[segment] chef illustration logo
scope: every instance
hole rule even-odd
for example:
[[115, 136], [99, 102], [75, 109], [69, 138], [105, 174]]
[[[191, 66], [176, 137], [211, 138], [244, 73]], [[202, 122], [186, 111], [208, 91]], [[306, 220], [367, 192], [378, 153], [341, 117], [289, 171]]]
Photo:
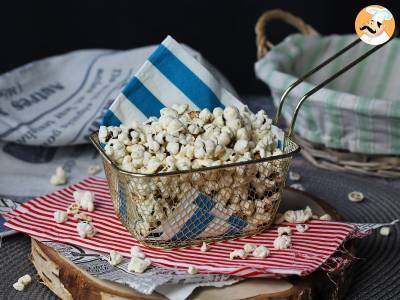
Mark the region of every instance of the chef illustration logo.
[[382, 44], [388, 41], [394, 33], [395, 25], [394, 17], [389, 10], [382, 6], [376, 5], [371, 5], [361, 10], [357, 16], [355, 23], [356, 32], [360, 39], [366, 43], [372, 45], [377, 45]]

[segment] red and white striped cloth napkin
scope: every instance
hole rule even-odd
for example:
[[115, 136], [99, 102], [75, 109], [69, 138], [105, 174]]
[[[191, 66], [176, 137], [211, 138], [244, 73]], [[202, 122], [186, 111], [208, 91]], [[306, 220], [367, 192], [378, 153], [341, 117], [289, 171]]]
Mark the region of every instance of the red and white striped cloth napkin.
[[[328, 261], [335, 253], [344, 241], [354, 235], [357, 231], [357, 226], [353, 224], [313, 220], [309, 222], [310, 229], [304, 233], [296, 232], [294, 224], [284, 223], [279, 226], [289, 226], [293, 228], [292, 242], [293, 246], [289, 249], [277, 250], [273, 249], [273, 242], [277, 235], [277, 227], [273, 227], [262, 234], [250, 237], [214, 243], [209, 251], [201, 252], [198, 247], [191, 247], [169, 250], [158, 249], [140, 245], [123, 226], [115, 215], [108, 189], [107, 180], [95, 177], [90, 177], [85, 180], [48, 195], [39, 197], [20, 205], [17, 209], [6, 215], [7, 221], [6, 226], [40, 240], [52, 240], [70, 244], [100, 252], [109, 252], [114, 249], [129, 257], [131, 247], [138, 244], [147, 257], [152, 259], [154, 265], [161, 268], [185, 270], [190, 265], [196, 266], [200, 273], [221, 273], [246, 277], [279, 277], [291, 275], [298, 275], [303, 276], [311, 273]], [[98, 232], [94, 237], [84, 239], [79, 237], [76, 231], [76, 221], [71, 218], [64, 224], [56, 224], [53, 219], [53, 212], [57, 210], [65, 210], [73, 201], [72, 192], [79, 189], [96, 192], [95, 211], [87, 214], [93, 217], [93, 223]], [[263, 260], [250, 256], [244, 260], [239, 259], [229, 260], [229, 253], [236, 249], [242, 249], [245, 243], [251, 243], [267, 246], [271, 251], [271, 255]]]

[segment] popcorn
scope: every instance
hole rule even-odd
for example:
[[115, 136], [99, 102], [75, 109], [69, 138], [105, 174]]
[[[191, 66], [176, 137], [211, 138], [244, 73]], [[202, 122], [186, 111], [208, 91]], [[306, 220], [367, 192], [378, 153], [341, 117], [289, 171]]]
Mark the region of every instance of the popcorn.
[[92, 217], [91, 217], [85, 213], [81, 212], [83, 213], [78, 213], [73, 216], [74, 220], [83, 221], [91, 222], [92, 221]]
[[306, 224], [297, 224], [296, 227], [297, 231], [301, 233], [303, 233], [309, 229], [309, 226]]
[[290, 223], [304, 223], [312, 218], [312, 212], [310, 208], [309, 207], [305, 207], [307, 208], [303, 210], [295, 210], [297, 211], [290, 210], [286, 211], [283, 216], [286, 221]]
[[213, 114], [214, 118], [216, 118], [220, 116], [223, 116], [224, 112], [224, 111], [221, 107], [217, 107], [213, 109]]
[[68, 216], [67, 212], [63, 211], [58, 211], [54, 212], [54, 219], [56, 223], [63, 223], [67, 221], [68, 217]]
[[183, 126], [182, 122], [177, 119], [172, 119], [170, 123], [168, 124], [166, 130], [167, 128], [167, 133], [172, 135], [175, 136], [179, 135], [180, 132], [184, 130], [184, 126]]
[[292, 233], [292, 231], [291, 227], [279, 227], [277, 231], [278, 231], [278, 236], [289, 235], [293, 234]]
[[234, 151], [239, 154], [243, 154], [247, 152], [249, 148], [248, 147], [248, 141], [246, 140], [239, 140], [235, 143], [234, 147]]
[[25, 287], [25, 285], [19, 282], [17, 282], [13, 284], [13, 288], [18, 291], [23, 291]]
[[209, 244], [208, 246], [207, 243], [203, 242], [203, 243], [200, 249], [201, 252], [207, 252], [210, 248]]
[[181, 171], [190, 170], [191, 164], [190, 160], [186, 157], [180, 156], [178, 156], [176, 161], [176, 165], [177, 169]]
[[240, 117], [239, 111], [236, 107], [232, 106], [229, 106], [224, 109], [223, 115], [226, 120], [236, 119]]
[[258, 246], [257, 248], [253, 250], [252, 255], [257, 258], [264, 258], [268, 256], [269, 256], [270, 252], [268, 248], [264, 246]]
[[248, 255], [244, 250], [235, 250], [230, 253], [230, 260], [232, 260], [237, 257], [242, 259], [246, 259]]
[[380, 234], [380, 235], [384, 236], [388, 236], [390, 234], [391, 228], [389, 227], [382, 227], [379, 232]]
[[101, 143], [105, 143], [108, 142], [109, 137], [110, 138], [108, 130], [106, 126], [100, 126], [98, 136], [99, 136], [99, 140]]
[[190, 265], [187, 270], [187, 273], [193, 275], [197, 274], [198, 273], [198, 269], [195, 267], [191, 265]]
[[273, 244], [275, 249], [280, 250], [289, 248], [291, 245], [291, 239], [290, 237], [286, 235], [281, 235], [283, 236], [280, 236], [275, 239]]
[[144, 173], [150, 173], [148, 174], [155, 173], [161, 166], [161, 162], [157, 157], [153, 157], [148, 161], [147, 166], [144, 170]]
[[109, 261], [110, 265], [115, 266], [121, 263], [123, 259], [123, 256], [118, 252], [114, 250], [113, 249], [110, 253], [110, 256]]
[[292, 181], [299, 181], [301, 178], [300, 174], [296, 172], [292, 171], [289, 171], [289, 179]]
[[[185, 171], [229, 164], [267, 157], [282, 153], [276, 150], [276, 138], [271, 130], [272, 121], [263, 111], [254, 114], [245, 108], [240, 110], [235, 107], [215, 108], [211, 113], [207, 108], [200, 111], [192, 110], [185, 103], [161, 109], [159, 118], [152, 117], [142, 123], [134, 122], [128, 125], [101, 127], [99, 131], [99, 139], [105, 144], [104, 148], [107, 155], [120, 168], [126, 171], [147, 174], [166, 172]], [[272, 162], [256, 166], [247, 165], [242, 168], [238, 167], [216, 172], [214, 177], [212, 173], [202, 174], [188, 174], [186, 180], [181, 176], [154, 177], [150, 182], [145, 178], [130, 183], [138, 198], [137, 210], [139, 219], [135, 225], [135, 230], [142, 235], [148, 234], [170, 216], [176, 202], [196, 189], [217, 201], [217, 207], [239, 215], [251, 225], [256, 226], [270, 222], [275, 200], [279, 198], [279, 188], [283, 178], [279, 175], [281, 171], [280, 166]]]
[[305, 191], [304, 187], [299, 183], [293, 183], [295, 184], [291, 184], [290, 187], [297, 190], [304, 191]]
[[81, 238], [92, 237], [97, 233], [96, 229], [95, 228], [92, 224], [88, 222], [83, 221], [78, 223], [76, 228], [78, 233]]
[[184, 113], [189, 109], [189, 105], [187, 103], [183, 103], [181, 104], [173, 104], [172, 107], [179, 115], [185, 114]]
[[140, 258], [144, 259], [145, 258], [145, 254], [142, 252], [141, 248], [137, 246], [133, 246], [131, 249], [131, 256], [134, 257]]
[[94, 207], [95, 193], [90, 191], [78, 190], [77, 190], [73, 192], [73, 196], [76, 203], [80, 205], [81, 208], [90, 211], [88, 212], [92, 212], [94, 211]]
[[70, 214], [74, 214], [74, 215], [79, 213], [80, 208], [80, 204], [78, 203], [73, 203], [69, 205], [67, 209], [67, 213]]
[[[160, 115], [163, 116], [169, 116], [175, 118], [179, 117], [178, 116], [178, 114], [177, 110], [175, 110], [173, 106], [172, 108], [165, 107], [160, 110]], [[176, 108], [178, 108], [178, 105], [175, 105]]]
[[213, 114], [211, 114], [211, 112], [206, 108], [204, 109], [199, 113], [199, 117], [204, 123], [208, 123], [213, 118]]
[[[125, 170], [146, 173], [167, 172], [175, 169], [186, 170], [208, 166], [215, 166], [265, 157], [272, 155], [275, 151], [275, 137], [271, 131], [271, 121], [262, 110], [254, 116], [248, 109], [239, 110], [235, 107], [215, 108], [212, 113], [207, 109], [199, 111], [190, 111], [187, 104], [179, 104], [169, 108], [163, 108], [160, 112], [160, 118], [151, 117], [141, 125], [136, 122], [128, 126], [112, 127], [101, 127], [99, 131], [99, 139], [106, 144], [105, 153]], [[169, 155], [176, 158], [175, 168], [171, 163], [171, 159], [165, 160]], [[195, 159], [209, 159], [201, 162]], [[153, 155], [159, 160], [153, 160]], [[132, 159], [126, 158], [129, 154]], [[258, 194], [262, 194], [261, 188]]]
[[352, 202], [360, 202], [364, 200], [364, 197], [363, 193], [357, 191], [353, 191], [348, 194], [348, 199]]
[[53, 185], [63, 185], [67, 182], [67, 178], [64, 169], [60, 166], [56, 168], [56, 170], [55, 174], [52, 175], [50, 179], [50, 183]]
[[23, 284], [25, 286], [31, 283], [32, 281], [32, 279], [30, 275], [28, 274], [25, 275], [19, 278], [17, 282]]
[[170, 154], [170, 155], [174, 155], [178, 154], [180, 147], [179, 143], [175, 142], [171, 142], [167, 144], [166, 148], [167, 152], [171, 153]]
[[258, 246], [253, 244], [247, 243], [244, 246], [244, 250], [246, 253], [250, 253], [254, 251], [257, 247]]
[[320, 215], [319, 220], [327, 221], [331, 221], [332, 219], [332, 218], [329, 214], [325, 214], [321, 216]]
[[150, 266], [152, 262], [151, 260], [147, 258], [143, 259], [138, 257], [132, 257], [128, 265], [128, 268], [127, 268], [129, 272], [142, 273]]

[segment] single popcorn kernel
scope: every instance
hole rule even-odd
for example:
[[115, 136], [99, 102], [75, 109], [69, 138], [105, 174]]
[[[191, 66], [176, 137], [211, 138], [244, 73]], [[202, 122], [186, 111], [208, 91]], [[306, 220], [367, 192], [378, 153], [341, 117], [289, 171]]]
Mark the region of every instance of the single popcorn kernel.
[[207, 252], [210, 248], [209, 244], [208, 246], [207, 243], [203, 242], [203, 243], [200, 249], [201, 252]]
[[32, 279], [30, 275], [28, 274], [27, 274], [23, 276], [18, 279], [18, 282], [23, 284], [24, 286], [29, 285], [32, 281]]
[[253, 244], [247, 243], [244, 246], [244, 250], [246, 253], [250, 253], [254, 251], [257, 247], [258, 246]]
[[252, 255], [257, 258], [264, 258], [268, 256], [269, 256], [270, 252], [268, 248], [264, 246], [258, 246], [257, 248], [253, 250]]
[[23, 291], [25, 287], [25, 285], [19, 282], [17, 282], [13, 284], [13, 288], [18, 291]]
[[195, 267], [191, 265], [190, 265], [187, 270], [187, 273], [193, 275], [197, 274], [198, 273], [198, 269]]
[[54, 185], [64, 185], [67, 181], [66, 173], [65, 173], [64, 169], [60, 166], [56, 168], [56, 170], [55, 174], [52, 175], [50, 179], [50, 183]]
[[291, 239], [290, 237], [286, 235], [281, 235], [283, 236], [280, 236], [275, 239], [273, 244], [275, 249], [280, 250], [289, 248], [291, 245]]
[[248, 255], [244, 250], [235, 250], [230, 253], [230, 260], [234, 260], [232, 259], [237, 258], [246, 259]]

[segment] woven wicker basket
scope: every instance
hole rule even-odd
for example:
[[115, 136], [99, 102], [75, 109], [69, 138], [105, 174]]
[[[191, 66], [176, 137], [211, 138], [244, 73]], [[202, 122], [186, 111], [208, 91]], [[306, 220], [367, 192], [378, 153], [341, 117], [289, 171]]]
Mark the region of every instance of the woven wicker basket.
[[[382, 107], [377, 114], [374, 111], [376, 104], [383, 103], [389, 107], [400, 107], [398, 101], [371, 98], [352, 95], [350, 91], [346, 92], [336, 91], [332, 86], [321, 92], [320, 97], [311, 97], [305, 104], [305, 110], [299, 115], [296, 130], [295, 140], [301, 145], [303, 156], [314, 165], [323, 168], [333, 170], [341, 170], [359, 174], [387, 177], [400, 177], [400, 157], [397, 148], [389, 148], [390, 144], [399, 144], [400, 138], [400, 116], [397, 116], [397, 110], [386, 109], [384, 114]], [[260, 16], [255, 27], [256, 37], [257, 55], [259, 62], [266, 56], [274, 46], [267, 38], [265, 34], [266, 24], [273, 19], [283, 20], [296, 28], [305, 36], [314, 36], [318, 35], [317, 31], [301, 19], [287, 12], [280, 10], [270, 10]], [[276, 64], [264, 71], [264, 76], [262, 80], [270, 85], [275, 105], [283, 93], [282, 86], [278, 86], [271, 77], [276, 76], [279, 83], [285, 82], [284, 88], [297, 79], [295, 74], [287, 74], [281, 70], [276, 70]], [[336, 136], [334, 130], [329, 131], [325, 129], [332, 127], [328, 122], [337, 122], [337, 126], [342, 126], [339, 115], [346, 115], [347, 120], [352, 119], [352, 124], [346, 128], [346, 142], [343, 143], [343, 128], [337, 129]], [[293, 103], [297, 103], [300, 97], [295, 92], [293, 97], [289, 97], [288, 104], [283, 112], [286, 122], [292, 113]], [[295, 47], [297, 42], [304, 42], [302, 36], [295, 36], [290, 40], [286, 39], [283, 43], [292, 43]], [[304, 90], [310, 90], [314, 85], [307, 82], [299, 86], [300, 93], [305, 94]], [[331, 104], [323, 95], [333, 95], [331, 99], [335, 97], [343, 101], [336, 101], [336, 106]], [[286, 57], [293, 64], [300, 54], [294, 50], [294, 54]], [[323, 142], [314, 142], [309, 136], [314, 136], [316, 141], [324, 136]], [[393, 49], [389, 48], [381, 52], [387, 55]], [[366, 129], [364, 124], [374, 125], [373, 129]], [[315, 113], [312, 109], [319, 109], [322, 113]], [[365, 153], [360, 145], [368, 145], [373, 147], [364, 147]], [[357, 110], [351, 111], [352, 107], [362, 107]], [[345, 77], [341, 81], [352, 80]], [[380, 143], [380, 139], [390, 142]], [[354, 100], [354, 105], [348, 104]], [[374, 57], [375, 63], [379, 58]], [[277, 56], [282, 53], [273, 53]], [[315, 128], [310, 128], [312, 123]], [[371, 104], [365, 104], [364, 100]], [[332, 144], [338, 145], [333, 148]], [[373, 107], [372, 111], [367, 109]], [[314, 65], [318, 64], [317, 60]]]
[[199, 244], [204, 241], [224, 240], [246, 235], [251, 235], [263, 231], [272, 224], [281, 199], [290, 160], [300, 149], [289, 137], [286, 138], [283, 154], [263, 159], [189, 171], [163, 173], [146, 175], [124, 171], [108, 158], [98, 141], [97, 132], [89, 137], [102, 156], [105, 171], [115, 212], [128, 231], [140, 242], [154, 247], [171, 248]]

